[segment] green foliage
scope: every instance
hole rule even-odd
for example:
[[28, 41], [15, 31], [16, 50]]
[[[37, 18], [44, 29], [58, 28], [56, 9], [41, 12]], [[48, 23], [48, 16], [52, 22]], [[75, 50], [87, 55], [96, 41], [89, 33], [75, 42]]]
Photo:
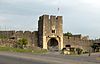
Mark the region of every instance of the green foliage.
[[80, 48], [76, 48], [77, 54], [80, 55], [81, 54], [83, 50]]
[[4, 39], [8, 37], [7, 36], [0, 34], [0, 39]]
[[4, 51], [17, 52], [32, 52], [32, 50], [30, 49], [23, 49], [17, 48], [5, 47], [0, 47], [0, 51]]
[[0, 45], [0, 51], [5, 51], [14, 52], [27, 53], [38, 54], [42, 54], [47, 53], [47, 50], [41, 49], [27, 49], [29, 48], [25, 49], [18, 48], [6, 47], [1, 47]]
[[64, 33], [64, 36], [68, 36], [68, 40], [70, 36], [71, 38], [72, 34], [71, 32], [66, 32], [68, 33]]
[[93, 44], [91, 47], [95, 49], [99, 46], [97, 44]]
[[94, 44], [90, 47], [92, 47], [94, 52], [96, 52], [96, 49], [100, 48], [99, 47], [99, 45], [95, 44]]
[[14, 47], [21, 48], [27, 47], [26, 46], [28, 43], [27, 39], [23, 38], [21, 39], [19, 39], [16, 43]]
[[28, 43], [27, 39], [23, 38], [19, 40], [18, 39], [18, 44], [21, 45], [26, 45]]
[[64, 36], [67, 36], [71, 37], [72, 35], [72, 33], [70, 32], [66, 32], [68, 33], [64, 33]]
[[70, 48], [70, 52], [72, 55], [75, 54], [75, 48]]

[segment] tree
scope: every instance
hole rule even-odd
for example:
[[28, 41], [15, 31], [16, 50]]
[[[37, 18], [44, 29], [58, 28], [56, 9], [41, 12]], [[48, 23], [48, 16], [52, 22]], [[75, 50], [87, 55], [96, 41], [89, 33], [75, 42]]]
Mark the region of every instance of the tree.
[[16, 43], [18, 48], [22, 48], [26, 47], [26, 46], [28, 43], [27, 39], [23, 38], [21, 39], [19, 39], [17, 43]]
[[68, 32], [63, 34], [66, 36], [72, 36], [72, 33], [70, 32]]
[[94, 52], [96, 52], [96, 48], [97, 50], [99, 46], [96, 44], [94, 44], [90, 47], [92, 47]]
[[80, 48], [76, 48], [77, 54], [80, 55], [81, 54], [83, 50]]
[[68, 40], [70, 36], [71, 38], [72, 34], [71, 32], [66, 32], [68, 33], [64, 33], [64, 36], [68, 36]]

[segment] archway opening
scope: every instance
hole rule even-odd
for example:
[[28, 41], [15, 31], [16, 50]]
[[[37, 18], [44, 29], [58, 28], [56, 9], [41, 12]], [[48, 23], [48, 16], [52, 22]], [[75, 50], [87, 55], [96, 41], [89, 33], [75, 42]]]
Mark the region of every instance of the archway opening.
[[51, 38], [48, 42], [48, 50], [53, 51], [58, 51], [59, 50], [58, 46], [58, 42], [55, 38]]

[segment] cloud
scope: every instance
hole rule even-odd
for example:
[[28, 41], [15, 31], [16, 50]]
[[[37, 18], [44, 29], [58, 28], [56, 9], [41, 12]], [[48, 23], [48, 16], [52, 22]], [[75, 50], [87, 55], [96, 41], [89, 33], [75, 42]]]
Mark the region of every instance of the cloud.
[[[77, 33], [88, 34], [92, 37], [95, 37], [99, 35], [100, 30], [96, 28], [100, 28], [99, 23], [100, 25], [100, 18], [99, 20], [100, 12], [100, 3], [99, 5], [100, 1], [98, 0], [0, 0], [0, 25], [2, 24], [7, 26], [14, 27], [14, 26], [18, 28], [22, 27], [20, 28], [24, 30], [27, 28], [27, 29], [32, 30], [37, 30], [38, 18], [41, 15], [45, 13], [48, 14], [53, 15], [51, 14], [56, 15], [62, 15], [63, 17], [64, 23], [63, 21], [64, 25], [63, 23], [64, 29], [63, 27], [64, 31], [64, 32], [68, 32], [69, 31], [73, 33]], [[59, 13], [57, 9], [57, 8], [60, 8]], [[25, 25], [26, 28], [24, 28]]]

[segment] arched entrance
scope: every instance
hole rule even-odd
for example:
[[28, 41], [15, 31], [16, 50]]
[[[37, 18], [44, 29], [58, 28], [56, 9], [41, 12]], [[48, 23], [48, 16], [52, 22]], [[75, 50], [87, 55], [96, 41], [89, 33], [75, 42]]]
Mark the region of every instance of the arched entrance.
[[55, 38], [51, 38], [48, 42], [47, 44], [48, 46], [48, 50], [53, 51], [58, 51], [59, 50], [58, 46], [58, 42]]

